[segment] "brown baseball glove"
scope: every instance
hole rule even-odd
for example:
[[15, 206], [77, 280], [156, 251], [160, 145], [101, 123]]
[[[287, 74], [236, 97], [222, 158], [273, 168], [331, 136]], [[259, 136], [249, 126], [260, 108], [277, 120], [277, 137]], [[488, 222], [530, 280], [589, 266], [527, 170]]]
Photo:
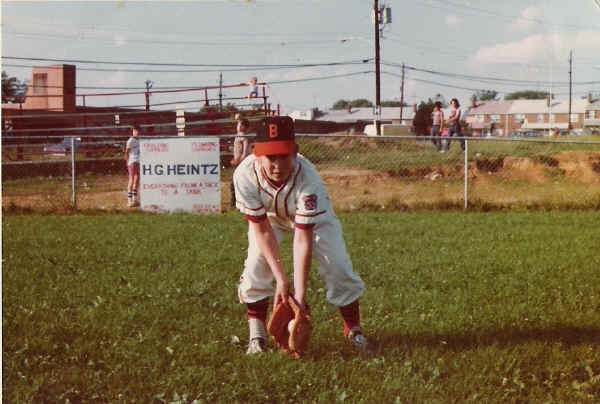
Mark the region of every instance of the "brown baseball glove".
[[277, 346], [283, 349], [287, 352], [289, 352], [289, 340], [290, 334], [288, 330], [288, 324], [294, 317], [294, 313], [289, 304], [278, 303], [275, 307], [267, 324], [267, 331]]
[[[284, 351], [293, 357], [298, 359], [305, 353], [312, 329], [311, 317], [309, 310], [301, 308], [297, 301], [290, 295], [287, 305], [280, 303], [275, 308], [268, 323], [267, 330], [278, 347], [282, 348]], [[288, 324], [293, 320], [292, 326], [288, 330]]]

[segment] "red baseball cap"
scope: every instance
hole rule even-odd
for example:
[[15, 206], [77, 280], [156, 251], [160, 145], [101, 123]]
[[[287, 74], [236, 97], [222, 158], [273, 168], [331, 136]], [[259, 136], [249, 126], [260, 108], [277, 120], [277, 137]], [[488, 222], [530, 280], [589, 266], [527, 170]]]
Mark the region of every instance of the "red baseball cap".
[[269, 117], [263, 118], [257, 126], [257, 129], [254, 146], [254, 155], [258, 156], [271, 155], [284, 155], [296, 153], [297, 149], [295, 138], [294, 124], [292, 118], [287, 117]]

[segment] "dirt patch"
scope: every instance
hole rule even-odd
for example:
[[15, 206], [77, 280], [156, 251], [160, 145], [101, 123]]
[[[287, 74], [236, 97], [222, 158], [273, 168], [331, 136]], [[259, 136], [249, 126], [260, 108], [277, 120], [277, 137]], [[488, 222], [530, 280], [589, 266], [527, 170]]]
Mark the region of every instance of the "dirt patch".
[[[493, 159], [479, 159], [470, 162], [468, 174], [471, 188], [470, 192], [477, 192], [479, 197], [487, 201], [512, 203], [529, 199], [534, 201], [560, 197], [566, 200], [578, 200], [587, 192], [590, 198], [597, 194], [597, 188], [588, 185], [600, 183], [600, 152], [564, 152], [550, 156], [559, 163], [557, 168], [543, 163], [540, 159], [509, 157]], [[463, 190], [462, 178], [464, 174], [462, 165], [450, 166], [432, 166], [417, 168], [406, 168], [390, 171], [380, 171], [338, 166], [323, 166], [319, 171], [330, 192], [333, 201], [338, 205], [357, 204], [366, 201], [382, 204], [394, 199], [406, 204], [430, 203], [434, 204], [440, 201], [461, 201]], [[77, 208], [107, 211], [138, 210], [125, 207], [127, 175], [123, 174], [82, 176], [77, 182]], [[3, 188], [2, 203], [4, 208], [12, 206], [60, 213], [71, 209], [70, 179], [66, 177], [56, 188], [40, 192], [39, 183], [24, 183], [21, 188], [13, 183]], [[222, 180], [222, 203], [224, 211], [229, 209], [230, 193], [229, 181]], [[516, 191], [515, 180], [525, 184], [528, 192]], [[557, 184], [557, 177], [564, 190], [560, 191]], [[334, 138], [331, 142], [344, 142]]]
[[505, 157], [504, 159], [502, 169], [498, 172], [502, 178], [506, 180], [518, 180], [536, 183], [543, 183], [548, 181], [548, 178], [546, 174], [546, 166], [529, 158]]
[[573, 180], [589, 184], [600, 183], [600, 153], [595, 153], [575, 151], [570, 151], [568, 152], [562, 152], [553, 156], [558, 162], [559, 166], [564, 172], [567, 177]]

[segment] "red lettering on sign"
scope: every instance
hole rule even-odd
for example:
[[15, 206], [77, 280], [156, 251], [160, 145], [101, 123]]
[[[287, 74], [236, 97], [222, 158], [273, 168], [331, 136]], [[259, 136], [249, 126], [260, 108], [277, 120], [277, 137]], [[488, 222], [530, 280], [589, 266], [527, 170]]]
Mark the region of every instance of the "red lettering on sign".
[[168, 152], [168, 144], [166, 143], [143, 143], [144, 151], [149, 152]]
[[217, 144], [214, 142], [192, 142], [192, 151], [197, 152], [201, 152], [216, 151], [217, 149]]

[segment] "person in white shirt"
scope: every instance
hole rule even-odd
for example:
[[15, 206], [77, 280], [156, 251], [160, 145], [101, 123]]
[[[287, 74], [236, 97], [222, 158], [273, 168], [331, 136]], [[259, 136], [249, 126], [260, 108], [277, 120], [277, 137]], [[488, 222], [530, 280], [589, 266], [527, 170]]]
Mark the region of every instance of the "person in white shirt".
[[432, 137], [433, 137], [432, 141], [434, 145], [436, 152], [439, 152], [441, 147], [441, 142], [440, 137], [443, 130], [444, 121], [444, 117], [442, 109], [441, 110], [442, 106], [441, 102], [437, 101], [434, 105], [433, 111], [431, 115], [432, 117]]
[[[233, 157], [230, 163], [233, 167], [237, 167], [250, 153], [250, 149], [249, 140], [247, 136], [250, 125], [248, 120], [244, 118], [239, 118], [237, 124], [237, 135], [234, 141], [233, 150]], [[233, 181], [231, 183], [231, 206], [235, 207], [236, 203], [235, 196], [235, 191]]]
[[234, 172], [234, 182], [237, 208], [248, 220], [248, 251], [238, 289], [239, 301], [246, 304], [249, 329], [249, 342], [247, 354], [263, 352], [266, 346], [266, 330], [265, 325], [270, 296], [274, 296], [274, 304], [287, 301], [290, 285], [280, 258], [279, 244], [285, 232], [293, 233], [293, 295], [302, 307], [307, 308], [306, 290], [313, 253], [319, 265], [318, 273], [326, 284], [326, 298], [328, 302], [339, 308], [343, 322], [345, 338], [358, 347], [366, 348], [368, 344], [360, 325], [359, 298], [365, 290], [364, 281], [354, 272], [342, 235], [342, 228], [334, 212], [327, 190], [314, 165], [298, 153], [292, 118], [286, 117], [268, 117], [259, 122], [254, 145], [254, 153], [243, 160]]
[[137, 123], [132, 126], [132, 136], [127, 140], [125, 152], [125, 158], [128, 174], [127, 197], [127, 203], [128, 207], [132, 207], [136, 205], [139, 185], [140, 161], [140, 148], [138, 136], [141, 131], [140, 127]]
[[[445, 122], [448, 127], [448, 138], [445, 150], [449, 151], [451, 140], [450, 138], [455, 135], [459, 137], [462, 136], [462, 131], [460, 121], [462, 118], [461, 116], [462, 112], [460, 108], [460, 104], [456, 98], [451, 99], [451, 108], [448, 119]], [[461, 148], [464, 153], [465, 150], [465, 144], [464, 140], [460, 140], [461, 144]]]

